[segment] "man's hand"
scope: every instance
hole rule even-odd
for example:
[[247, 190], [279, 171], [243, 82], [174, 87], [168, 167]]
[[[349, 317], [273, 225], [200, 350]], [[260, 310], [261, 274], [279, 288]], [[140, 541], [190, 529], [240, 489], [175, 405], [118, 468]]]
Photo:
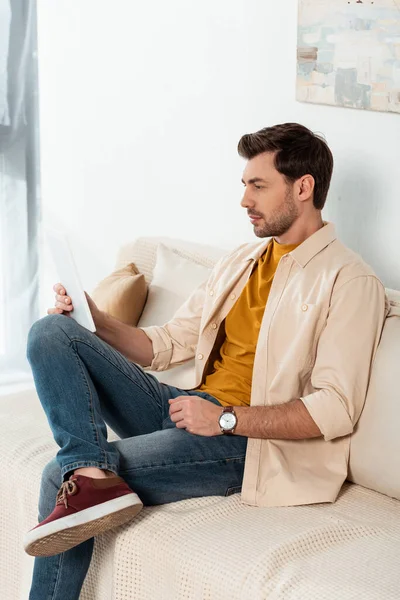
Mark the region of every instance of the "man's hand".
[[222, 435], [218, 421], [220, 415], [222, 411], [222, 407], [214, 404], [212, 402], [197, 396], [179, 396], [168, 401], [170, 405], [169, 412], [171, 420], [176, 423], [176, 428], [184, 428], [190, 433], [205, 436], [211, 436]]

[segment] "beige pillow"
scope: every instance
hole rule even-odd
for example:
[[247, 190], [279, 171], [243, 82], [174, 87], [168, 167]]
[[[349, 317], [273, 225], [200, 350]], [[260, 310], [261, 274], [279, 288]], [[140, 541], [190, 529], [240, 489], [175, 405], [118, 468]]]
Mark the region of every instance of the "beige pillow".
[[147, 286], [144, 275], [140, 273], [134, 263], [129, 264], [115, 271], [102, 280], [95, 288], [90, 295], [99, 308], [124, 323], [130, 325], [136, 326], [142, 313], [147, 297]]

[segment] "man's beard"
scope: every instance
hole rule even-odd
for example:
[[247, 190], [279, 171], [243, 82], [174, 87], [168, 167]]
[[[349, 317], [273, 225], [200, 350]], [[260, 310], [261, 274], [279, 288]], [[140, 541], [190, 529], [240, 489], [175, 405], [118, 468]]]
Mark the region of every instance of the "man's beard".
[[260, 238], [269, 237], [277, 237], [281, 236], [287, 232], [299, 216], [299, 211], [294, 201], [292, 191], [288, 188], [286, 192], [285, 198], [280, 208], [275, 211], [262, 225], [255, 225], [254, 230], [255, 235]]

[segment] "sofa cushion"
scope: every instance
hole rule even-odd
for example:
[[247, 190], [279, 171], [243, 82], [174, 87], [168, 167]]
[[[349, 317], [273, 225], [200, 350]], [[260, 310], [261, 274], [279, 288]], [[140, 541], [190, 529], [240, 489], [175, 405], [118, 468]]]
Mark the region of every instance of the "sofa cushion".
[[132, 262], [116, 270], [99, 282], [90, 295], [98, 306], [100, 310], [104, 311], [119, 320], [129, 325], [136, 325], [142, 313], [146, 301], [147, 293], [147, 286], [144, 275], [140, 274], [135, 264]]
[[[134, 521], [127, 526], [124, 537], [118, 537], [115, 542], [115, 564], [125, 566], [116, 569], [114, 581], [115, 590], [131, 590], [131, 598], [145, 600], [152, 598], [167, 600], [211, 599], [218, 600], [397, 600], [400, 582], [398, 563], [400, 556], [399, 544], [400, 540], [399, 502], [348, 482], [343, 487], [336, 502], [290, 507], [256, 507], [241, 504], [239, 494], [191, 499], [155, 507], [145, 507]], [[117, 593], [115, 598], [122, 600], [126, 597]]]
[[365, 405], [350, 441], [349, 480], [390, 496], [400, 499], [400, 437], [399, 433], [400, 415], [400, 292], [386, 289], [390, 304], [390, 311], [385, 323], [373, 366]]
[[138, 325], [144, 327], [152, 325], [163, 325], [168, 321], [196, 287], [209, 277], [212, 269], [191, 259], [186, 258], [180, 255], [172, 248], [160, 243], [157, 248], [157, 257], [152, 280], [149, 287], [147, 301], [139, 321]]
[[[211, 272], [211, 268], [201, 264], [195, 260], [183, 256], [163, 243], [158, 243], [157, 257], [152, 279], [148, 292], [146, 304], [138, 324], [139, 328], [154, 325], [164, 325], [174, 314], [190, 295], [192, 291], [208, 278]], [[160, 372], [145, 370], [156, 376], [159, 381], [188, 390], [194, 385], [195, 373], [195, 361], [193, 359], [183, 364], [166, 371]]]

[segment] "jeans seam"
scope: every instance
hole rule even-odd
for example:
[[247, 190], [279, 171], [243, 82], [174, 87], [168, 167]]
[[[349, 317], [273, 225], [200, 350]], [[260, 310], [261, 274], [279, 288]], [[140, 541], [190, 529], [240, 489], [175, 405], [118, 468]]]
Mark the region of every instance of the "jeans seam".
[[225, 458], [213, 460], [212, 459], [206, 460], [195, 460], [183, 462], [179, 461], [157, 464], [137, 466], [129, 469], [120, 470], [120, 473], [127, 473], [131, 471], [136, 471], [144, 469], [150, 469], [164, 467], [169, 467], [174, 466], [178, 467], [198, 465], [203, 465], [220, 463], [233, 462], [242, 462], [245, 460], [245, 456], [241, 455], [243, 456]]
[[50, 597], [49, 600], [54, 600], [56, 597], [57, 588], [60, 576], [61, 569], [64, 555], [64, 553], [60, 553], [60, 557], [58, 562], [56, 576], [54, 584], [54, 587]]
[[[236, 493], [240, 493], [242, 489], [243, 485], [243, 484], [240, 485], [228, 486], [225, 493], [225, 497], [232, 495], [233, 495]], [[229, 494], [227, 493], [231, 490], [236, 490], [238, 491]]]
[[[153, 395], [140, 385], [140, 383], [136, 378], [136, 380], [119, 368], [119, 366], [109, 359], [109, 357], [99, 350], [93, 346], [90, 342], [77, 338], [69, 338], [71, 342], [79, 342], [88, 346], [100, 355], [112, 365], [116, 369], [138, 387], [144, 393], [149, 397], [156, 400], [158, 406], [162, 413], [162, 403], [159, 403], [157, 397]], [[156, 377], [153, 378], [159, 383]], [[143, 371], [143, 374], [146, 375], [146, 372]]]
[[[85, 372], [82, 368], [80, 355], [75, 351], [74, 353], [76, 357], [78, 364], [85, 381], [87, 388], [89, 392], [89, 401], [90, 407], [91, 419], [95, 434], [96, 439], [96, 443], [98, 447], [103, 454], [104, 459], [103, 460], [104, 463], [108, 463], [106, 451], [102, 448], [100, 444], [99, 439], [97, 428], [94, 417], [93, 408], [93, 402], [92, 393], [89, 385], [87, 379]], [[72, 341], [69, 345], [72, 346]]]

